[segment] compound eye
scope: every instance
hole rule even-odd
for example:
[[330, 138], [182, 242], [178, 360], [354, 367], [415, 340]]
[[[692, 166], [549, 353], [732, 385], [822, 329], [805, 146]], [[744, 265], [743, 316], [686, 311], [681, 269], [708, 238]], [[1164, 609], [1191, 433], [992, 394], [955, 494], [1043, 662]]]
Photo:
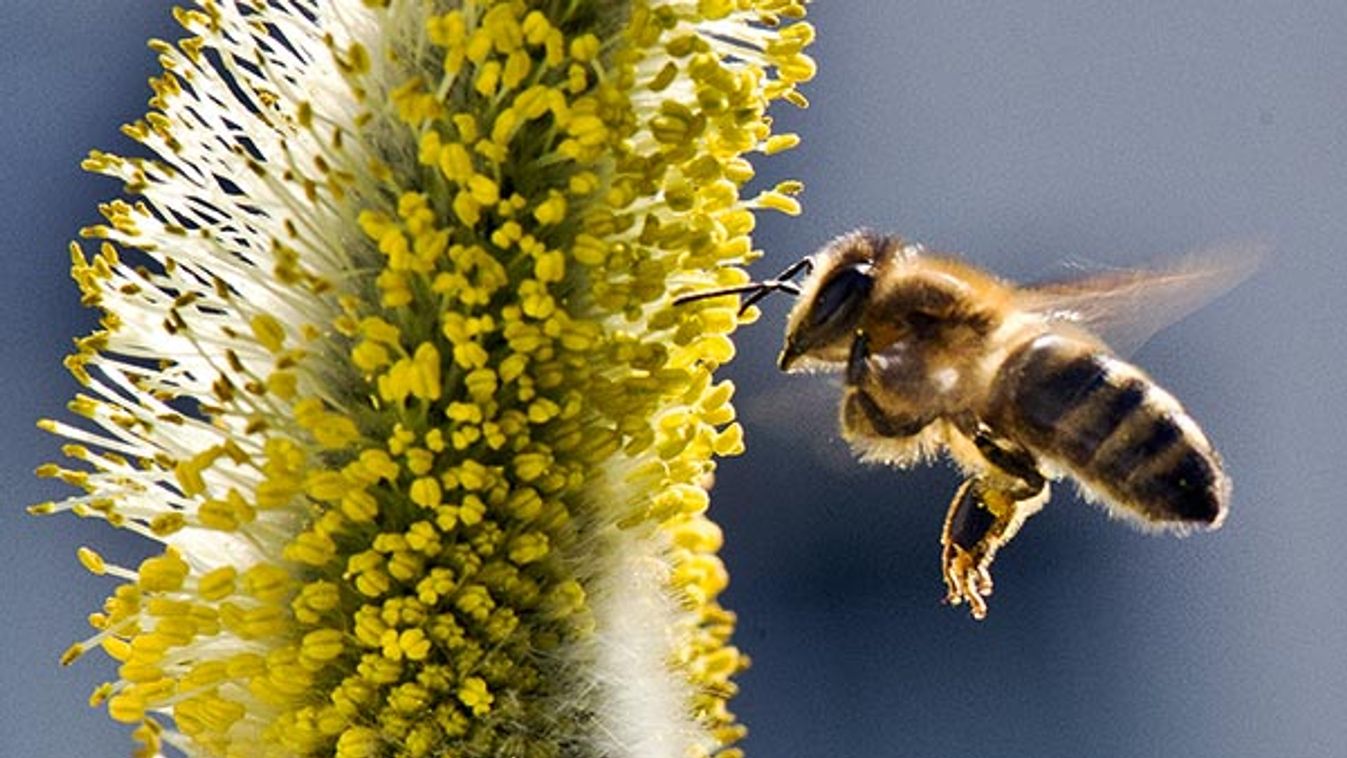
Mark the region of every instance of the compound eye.
[[863, 302], [870, 292], [873, 280], [870, 274], [871, 264], [856, 264], [840, 270], [827, 282], [823, 285], [815, 298], [810, 314], [810, 325], [816, 327], [834, 320], [841, 314], [852, 311]]

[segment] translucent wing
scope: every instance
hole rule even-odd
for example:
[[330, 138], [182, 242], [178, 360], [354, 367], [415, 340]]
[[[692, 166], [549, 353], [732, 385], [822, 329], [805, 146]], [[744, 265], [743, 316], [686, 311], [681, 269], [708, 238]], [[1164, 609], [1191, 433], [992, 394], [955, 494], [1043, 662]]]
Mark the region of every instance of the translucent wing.
[[838, 422], [838, 407], [842, 389], [840, 376], [826, 379], [796, 376], [769, 381], [736, 402], [744, 425], [771, 440], [764, 440], [764, 450], [768, 444], [801, 452], [836, 476], [856, 476], [861, 470], [854, 455], [842, 440]]
[[1131, 354], [1158, 331], [1186, 316], [1235, 286], [1252, 274], [1271, 247], [1261, 242], [1239, 242], [1204, 248], [1150, 268], [1109, 271], [1079, 279], [1030, 285], [1019, 292], [1020, 306], [1055, 319], [1079, 325], [1102, 339], [1121, 356]]

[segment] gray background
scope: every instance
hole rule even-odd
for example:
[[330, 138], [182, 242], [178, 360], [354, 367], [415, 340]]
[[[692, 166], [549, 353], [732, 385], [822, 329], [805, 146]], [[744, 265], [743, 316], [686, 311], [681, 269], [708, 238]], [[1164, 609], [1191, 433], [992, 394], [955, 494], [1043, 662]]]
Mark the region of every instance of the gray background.
[[[834, 389], [817, 377], [782, 377], [772, 367], [786, 301], [769, 303], [762, 323], [743, 332], [733, 367], [750, 452], [722, 466], [712, 512], [728, 532], [729, 604], [742, 615], [738, 641], [755, 659], [734, 706], [751, 728], [749, 756], [1339, 756], [1347, 754], [1347, 620], [1339, 594], [1347, 574], [1343, 485], [1344, 245], [1347, 224], [1347, 3], [1334, 2], [916, 2], [819, 0], [813, 9], [821, 68], [808, 112], [780, 111], [778, 124], [803, 135], [804, 146], [763, 166], [764, 181], [790, 176], [807, 181], [805, 217], [761, 222], [762, 276], [856, 225], [901, 232], [1019, 279], [1062, 273], [1062, 261], [1123, 265], [1225, 239], [1270, 238], [1277, 251], [1254, 280], [1153, 340], [1135, 358], [1185, 402], [1223, 451], [1236, 482], [1235, 510], [1222, 532], [1182, 539], [1140, 535], [1075, 499], [1065, 487], [1000, 558], [990, 620], [979, 624], [940, 603], [937, 533], [956, 476], [944, 466], [901, 472], [852, 464], [833, 427]], [[31, 428], [34, 417], [56, 414], [75, 387], [58, 365], [71, 337], [91, 327], [66, 274], [65, 241], [117, 187], [77, 171], [88, 147], [122, 147], [114, 126], [141, 114], [153, 65], [144, 37], [174, 34], [164, 7], [141, 0], [59, 3], [7, 0], [0, 7], [0, 248], [4, 255], [0, 457], [6, 484], [0, 518], [0, 756], [126, 755], [126, 730], [81, 703], [111, 667], [97, 655], [61, 671], [54, 661], [112, 585], [87, 576], [73, 559], [76, 546], [90, 543], [132, 562], [143, 547], [94, 523], [26, 518], [20, 506], [60, 492], [27, 472], [55, 454], [56, 441]]]

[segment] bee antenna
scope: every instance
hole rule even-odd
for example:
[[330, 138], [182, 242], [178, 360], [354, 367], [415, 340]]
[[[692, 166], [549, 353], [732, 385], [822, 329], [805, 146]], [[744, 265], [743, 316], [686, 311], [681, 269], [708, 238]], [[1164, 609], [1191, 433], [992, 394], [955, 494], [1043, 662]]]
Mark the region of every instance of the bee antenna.
[[674, 305], [682, 305], [700, 300], [733, 294], [750, 293], [744, 300], [739, 309], [740, 314], [773, 292], [785, 292], [797, 297], [801, 292], [800, 287], [793, 280], [802, 270], [807, 275], [812, 272], [814, 264], [812, 257], [805, 257], [792, 264], [774, 277], [760, 282], [750, 282], [745, 284], [683, 295], [674, 299]]

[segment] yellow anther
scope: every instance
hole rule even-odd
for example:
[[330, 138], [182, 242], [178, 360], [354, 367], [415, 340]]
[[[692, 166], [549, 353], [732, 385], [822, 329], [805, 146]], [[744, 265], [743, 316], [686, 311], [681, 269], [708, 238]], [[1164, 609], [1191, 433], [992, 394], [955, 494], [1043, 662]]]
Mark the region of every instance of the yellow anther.
[[293, 582], [288, 571], [276, 565], [265, 563], [260, 563], [250, 568], [242, 574], [241, 581], [244, 592], [253, 597], [264, 602], [275, 603], [285, 599], [289, 594], [293, 586]]
[[234, 593], [237, 570], [232, 566], [224, 566], [206, 573], [198, 580], [198, 594], [204, 599], [210, 601], [219, 601]]
[[408, 471], [419, 476], [429, 473], [433, 468], [435, 458], [431, 451], [423, 448], [414, 447], [406, 449], [405, 454], [406, 462]]
[[340, 630], [334, 629], [321, 629], [306, 634], [301, 643], [301, 658], [311, 667], [316, 667], [336, 659], [344, 650], [343, 636]]
[[348, 446], [360, 437], [359, 429], [351, 418], [335, 412], [327, 412], [322, 414], [310, 428], [316, 441], [326, 449], [340, 449]]
[[590, 33], [586, 33], [572, 40], [570, 44], [570, 54], [572, 58], [582, 63], [587, 63], [595, 59], [601, 47], [598, 37]]
[[816, 74], [817, 70], [816, 64], [810, 57], [800, 54], [796, 54], [777, 61], [777, 69], [783, 81], [793, 83], [806, 82], [812, 80]]
[[454, 125], [458, 135], [459, 140], [464, 144], [476, 143], [480, 134], [475, 116], [471, 113], [455, 113], [450, 119]]
[[271, 353], [280, 353], [285, 341], [285, 330], [279, 320], [270, 314], [259, 314], [250, 319], [250, 326], [254, 336], [261, 345]]
[[533, 10], [528, 13], [522, 23], [521, 30], [528, 44], [535, 46], [542, 45], [552, 27], [547, 18], [541, 11]]
[[365, 373], [372, 373], [385, 366], [391, 361], [387, 349], [381, 344], [366, 340], [358, 343], [352, 351], [352, 362]]
[[713, 449], [716, 455], [724, 457], [736, 456], [742, 454], [745, 448], [744, 443], [743, 430], [739, 423], [733, 423], [717, 434], [713, 442]]
[[479, 677], [468, 677], [458, 691], [458, 698], [466, 706], [471, 709], [474, 715], [480, 717], [490, 712], [494, 697], [489, 691], [485, 681]]
[[519, 9], [512, 4], [504, 3], [493, 6], [482, 18], [481, 26], [490, 36], [495, 51], [499, 53], [507, 53], [523, 44], [523, 31], [518, 21], [517, 16]]
[[532, 60], [528, 53], [521, 49], [517, 49], [510, 53], [503, 68], [501, 79], [501, 84], [507, 89], [512, 90], [517, 88], [530, 74], [532, 67]]
[[437, 16], [432, 16], [426, 21], [428, 39], [434, 44], [443, 47], [447, 47], [462, 44], [466, 37], [466, 25], [462, 10], [457, 9]]
[[377, 316], [371, 316], [361, 320], [358, 327], [361, 334], [370, 340], [392, 346], [398, 345], [400, 338], [400, 329]]
[[324, 566], [336, 557], [336, 545], [329, 536], [309, 530], [302, 532], [283, 549], [283, 554], [286, 559], [314, 566]]
[[453, 353], [455, 363], [466, 369], [476, 369], [484, 366], [488, 363], [490, 356], [482, 346], [474, 342], [465, 342], [454, 346]]
[[385, 745], [385, 741], [381, 734], [373, 728], [361, 726], [352, 726], [342, 732], [336, 743], [336, 752], [337, 758], [372, 758], [381, 754]]
[[83, 645], [77, 643], [70, 646], [64, 651], [60, 657], [60, 665], [67, 666], [75, 661], [84, 654], [85, 650]]
[[508, 511], [522, 521], [530, 521], [541, 513], [543, 506], [543, 500], [536, 490], [530, 487], [523, 487], [512, 492], [505, 506]]
[[[418, 163], [430, 166], [437, 165], [442, 147], [442, 141], [438, 131], [428, 131], [422, 135], [418, 144]], [[367, 210], [363, 211], [361, 215], [372, 212]], [[376, 237], [378, 235], [370, 235]]]
[[298, 376], [292, 371], [278, 371], [270, 373], [265, 382], [267, 391], [283, 400], [290, 401], [296, 396], [298, 387]]
[[431, 642], [421, 629], [409, 629], [402, 632], [398, 638], [398, 645], [405, 657], [415, 661], [425, 660], [431, 651]]
[[566, 217], [567, 205], [564, 195], [554, 190], [549, 193], [548, 199], [539, 205], [533, 212], [534, 218], [541, 224], [545, 226], [559, 223]]
[[450, 180], [461, 184], [466, 183], [475, 173], [475, 167], [471, 155], [463, 143], [452, 142], [445, 145], [440, 149], [437, 162], [441, 172]]
[[409, 492], [409, 497], [413, 503], [425, 508], [433, 508], [441, 504], [443, 494], [439, 483], [435, 477], [421, 477], [412, 482]]
[[108, 702], [108, 711], [110, 716], [118, 722], [130, 724], [139, 722], [144, 718], [147, 705], [144, 700], [128, 691], [112, 697]]
[[285, 611], [277, 607], [263, 606], [242, 611], [233, 621], [231, 627], [233, 631], [245, 640], [255, 640], [284, 634], [289, 628], [292, 623], [287, 616]]
[[198, 495], [204, 492], [206, 487], [203, 475], [204, 471], [212, 466], [223, 453], [223, 448], [217, 446], [206, 450], [185, 461], [179, 462], [175, 468], [176, 478], [185, 495], [190, 496]]
[[458, 519], [464, 526], [474, 526], [480, 524], [486, 513], [486, 505], [478, 495], [467, 495], [463, 500], [463, 505], [458, 506]]
[[773, 155], [796, 147], [800, 141], [799, 135], [795, 134], [777, 134], [770, 136], [763, 146], [763, 151], [768, 155]]
[[189, 573], [189, 567], [176, 550], [170, 547], [162, 555], [149, 558], [143, 561], [138, 568], [138, 585], [147, 592], [170, 592], [179, 590]]
[[344, 495], [340, 503], [341, 511], [345, 517], [356, 523], [366, 523], [372, 521], [379, 511], [378, 502], [372, 495], [363, 490], [352, 490]]
[[509, 543], [508, 553], [510, 560], [519, 565], [524, 565], [541, 559], [549, 553], [550, 549], [549, 540], [545, 534], [536, 532], [519, 535]]
[[575, 239], [571, 252], [577, 261], [588, 266], [597, 266], [602, 264], [606, 258], [608, 253], [607, 245], [599, 238], [586, 234], [580, 234]]
[[479, 368], [469, 373], [465, 378], [464, 383], [470, 397], [479, 401], [486, 401], [491, 399], [494, 395], [498, 386], [497, 378], [495, 372], [488, 368]]
[[244, 525], [252, 522], [256, 517], [255, 509], [250, 506], [235, 492], [231, 491], [230, 496], [223, 500], [213, 499], [205, 501], [198, 510], [197, 517], [202, 527], [223, 531], [233, 531]]
[[384, 451], [376, 449], [371, 449], [360, 452], [359, 463], [362, 469], [375, 477], [375, 479], [392, 480], [398, 476], [399, 470], [398, 464]]
[[468, 180], [468, 187], [474, 201], [484, 206], [495, 204], [499, 198], [499, 188], [495, 181], [481, 174], [476, 174]]
[[554, 402], [546, 398], [539, 398], [532, 402], [529, 406], [527, 415], [530, 422], [537, 424], [545, 423], [557, 417], [561, 411], [560, 407]]
[[516, 475], [521, 481], [530, 482], [539, 478], [548, 468], [551, 464], [550, 456], [540, 453], [521, 453], [514, 458], [514, 470]]
[[80, 547], [77, 551], [77, 556], [81, 564], [91, 573], [95, 575], [103, 575], [106, 571], [106, 565], [102, 557], [96, 552], [90, 548], [86, 547]]
[[314, 499], [327, 502], [336, 502], [351, 488], [350, 482], [340, 473], [328, 470], [319, 470], [309, 473], [304, 482], [304, 488], [305, 494]]
[[723, 534], [720, 528], [709, 520], [702, 518], [693, 517], [678, 522], [671, 526], [671, 532], [676, 546], [693, 551], [709, 553], [718, 551], [723, 543]]
[[451, 206], [457, 218], [466, 226], [474, 228], [481, 218], [481, 204], [476, 201], [468, 190], [461, 190], [455, 196]]
[[426, 434], [425, 441], [427, 448], [433, 452], [442, 452], [445, 448], [445, 443], [442, 430], [438, 428], [430, 429]]

